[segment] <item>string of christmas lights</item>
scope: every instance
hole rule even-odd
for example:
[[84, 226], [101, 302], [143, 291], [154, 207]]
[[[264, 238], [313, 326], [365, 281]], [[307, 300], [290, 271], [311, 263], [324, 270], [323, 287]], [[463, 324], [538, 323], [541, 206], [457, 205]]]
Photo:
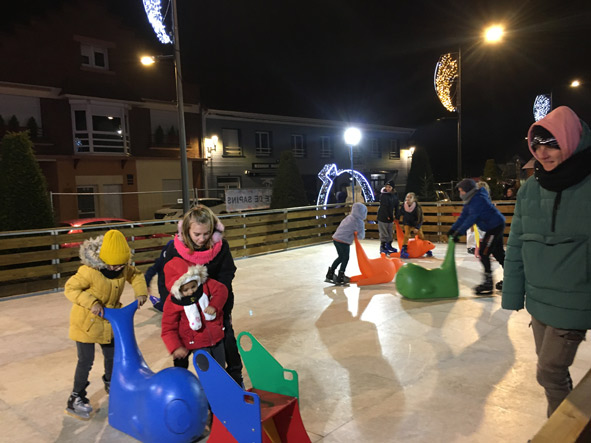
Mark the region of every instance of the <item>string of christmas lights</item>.
[[161, 0], [143, 0], [143, 4], [149, 21], [155, 32], [160, 42], [164, 44], [172, 44], [172, 40], [166, 30], [161, 13]]
[[326, 164], [318, 174], [318, 176], [322, 182], [322, 185], [317, 198], [317, 205], [324, 205], [328, 203], [331, 189], [335, 178], [344, 173], [351, 175], [356, 180], [361, 188], [363, 196], [366, 202], [373, 202], [375, 198], [369, 182], [360, 172], [351, 169], [337, 170], [337, 166], [334, 164]]
[[542, 94], [537, 96], [536, 97], [534, 102], [533, 111], [535, 121], [538, 121], [547, 115], [550, 111], [552, 107], [551, 100], [551, 94]]
[[458, 61], [450, 52], [441, 56], [436, 66], [434, 78], [434, 86], [436, 93], [442, 104], [448, 111], [453, 112], [457, 111], [457, 107], [453, 104], [453, 98], [451, 95], [451, 88], [458, 79]]

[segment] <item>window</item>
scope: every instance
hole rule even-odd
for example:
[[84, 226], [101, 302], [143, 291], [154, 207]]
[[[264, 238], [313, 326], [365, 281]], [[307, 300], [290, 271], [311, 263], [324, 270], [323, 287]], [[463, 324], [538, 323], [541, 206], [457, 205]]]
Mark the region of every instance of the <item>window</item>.
[[74, 130], [74, 153], [81, 153], [112, 154], [127, 154], [129, 149], [129, 140], [126, 108], [123, 106], [112, 105], [104, 106], [92, 104], [87, 101], [71, 101], [72, 111], [72, 122]]
[[238, 129], [222, 129], [223, 155], [225, 157], [239, 157], [243, 156], [242, 149], [240, 145], [240, 135]]
[[300, 134], [294, 134], [291, 136], [292, 144], [292, 151], [295, 158], [302, 158], [306, 157], [306, 149], [304, 136]]
[[78, 196], [77, 194], [78, 216], [80, 218], [89, 218], [96, 217], [96, 209], [95, 198], [96, 186], [79, 186], [77, 189]]
[[323, 158], [332, 158], [333, 156], [333, 149], [331, 143], [330, 137], [326, 136], [321, 136], [320, 139], [321, 146], [320, 157]]
[[82, 66], [95, 68], [107, 70], [109, 69], [108, 62], [108, 52], [107, 48], [95, 45], [81, 43], [81, 62]]
[[398, 140], [392, 138], [389, 142], [389, 158], [390, 160], [395, 159], [400, 159], [400, 152]]
[[370, 141], [371, 153], [372, 157], [378, 159], [382, 158], [381, 157], [381, 152], [378, 139], [373, 137]]
[[255, 131], [255, 155], [258, 157], [267, 157], [271, 155], [272, 151], [270, 141], [270, 133], [263, 131]]

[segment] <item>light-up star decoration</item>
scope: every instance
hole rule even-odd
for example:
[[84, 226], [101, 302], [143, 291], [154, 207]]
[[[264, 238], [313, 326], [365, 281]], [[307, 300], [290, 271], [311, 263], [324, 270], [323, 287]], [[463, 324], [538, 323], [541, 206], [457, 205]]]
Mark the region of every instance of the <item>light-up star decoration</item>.
[[536, 97], [534, 103], [533, 108], [533, 112], [535, 121], [538, 121], [547, 115], [550, 111], [552, 107], [551, 100], [551, 94], [541, 94]]
[[155, 32], [160, 42], [164, 44], [172, 44], [173, 42], [171, 38], [167, 32], [165, 27], [163, 18], [161, 14], [161, 0], [143, 0], [143, 4], [149, 21]]
[[318, 176], [322, 182], [322, 185], [317, 198], [317, 205], [324, 205], [328, 203], [330, 192], [334, 183], [334, 179], [344, 173], [351, 175], [353, 179], [356, 179], [361, 188], [363, 196], [366, 202], [374, 202], [374, 195], [370, 185], [366, 178], [360, 172], [351, 169], [337, 170], [336, 164], [326, 164], [318, 174]]
[[453, 102], [453, 99], [451, 95], [451, 89], [458, 77], [458, 60], [453, 57], [451, 53], [447, 53], [440, 57], [435, 69], [434, 80], [434, 86], [436, 93], [442, 104], [448, 111], [455, 112], [457, 109]]

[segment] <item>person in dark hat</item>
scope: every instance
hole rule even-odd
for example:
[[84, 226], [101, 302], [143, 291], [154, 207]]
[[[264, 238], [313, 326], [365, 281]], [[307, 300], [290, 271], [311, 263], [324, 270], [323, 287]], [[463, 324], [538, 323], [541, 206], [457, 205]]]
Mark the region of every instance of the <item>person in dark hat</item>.
[[[483, 188], [478, 188], [474, 180], [467, 178], [459, 182], [457, 186], [461, 198], [465, 203], [461, 214], [457, 221], [453, 224], [447, 235], [453, 238], [455, 242], [471, 227], [476, 224], [479, 229], [486, 232], [480, 243], [480, 260], [484, 268], [484, 282], [473, 289], [477, 295], [487, 295], [493, 293], [492, 267], [491, 266], [490, 255], [494, 256], [501, 266], [503, 266], [505, 254], [503, 244], [503, 240], [505, 224], [505, 218], [497, 208], [492, 204], [488, 192]], [[502, 290], [502, 280], [496, 284], [496, 290]]]
[[391, 253], [396, 253], [397, 249], [392, 246], [393, 236], [393, 225], [394, 217], [398, 218], [399, 204], [399, 200], [392, 181], [388, 181], [381, 190], [380, 199], [380, 204], [377, 215], [378, 227], [380, 242], [380, 253], [384, 253], [388, 255]]

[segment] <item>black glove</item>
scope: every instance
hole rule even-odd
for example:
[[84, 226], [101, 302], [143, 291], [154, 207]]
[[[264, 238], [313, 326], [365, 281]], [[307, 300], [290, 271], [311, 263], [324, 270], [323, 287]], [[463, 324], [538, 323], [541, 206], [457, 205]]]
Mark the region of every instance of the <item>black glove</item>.
[[457, 232], [451, 229], [450, 229], [447, 234], [448, 237], [451, 237], [454, 242], [457, 243], [459, 242], [460, 234]]

